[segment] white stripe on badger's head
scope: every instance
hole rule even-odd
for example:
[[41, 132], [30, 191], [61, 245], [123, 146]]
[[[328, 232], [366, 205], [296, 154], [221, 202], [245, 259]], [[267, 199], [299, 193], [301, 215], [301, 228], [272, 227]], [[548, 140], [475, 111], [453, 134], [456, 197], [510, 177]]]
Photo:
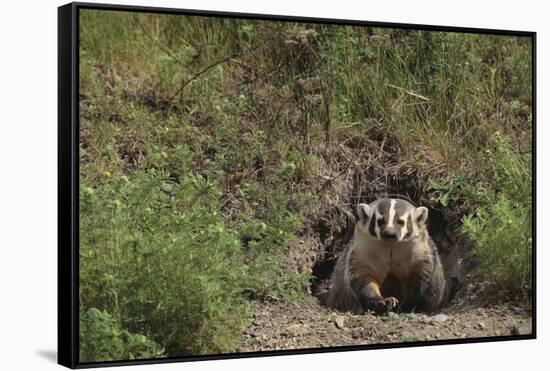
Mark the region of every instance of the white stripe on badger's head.
[[388, 214], [389, 214], [387, 223], [387, 227], [391, 228], [392, 227], [393, 227], [396, 210], [395, 209], [396, 201], [395, 199], [391, 199], [390, 204], [390, 206]]

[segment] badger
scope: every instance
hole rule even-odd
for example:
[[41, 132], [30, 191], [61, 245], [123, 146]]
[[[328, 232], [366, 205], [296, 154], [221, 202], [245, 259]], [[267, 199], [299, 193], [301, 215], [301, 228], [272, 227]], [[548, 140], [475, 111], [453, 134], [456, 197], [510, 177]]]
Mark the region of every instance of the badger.
[[384, 198], [368, 204], [358, 204], [357, 209], [358, 219], [351, 242], [338, 259], [332, 277], [332, 285], [328, 294], [327, 302], [328, 306], [341, 311], [363, 312], [370, 310], [380, 314], [393, 310], [434, 312], [443, 302], [446, 290], [446, 280], [438, 251], [427, 230], [428, 209], [424, 207], [416, 207], [404, 199]]

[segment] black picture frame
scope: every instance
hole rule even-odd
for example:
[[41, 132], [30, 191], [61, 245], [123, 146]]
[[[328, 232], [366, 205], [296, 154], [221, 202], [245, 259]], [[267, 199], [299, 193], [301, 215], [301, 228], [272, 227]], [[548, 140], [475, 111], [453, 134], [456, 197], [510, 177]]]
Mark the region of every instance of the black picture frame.
[[[536, 286], [536, 119], [536, 32], [411, 24], [304, 17], [212, 11], [74, 2], [58, 7], [58, 320], [58, 363], [69, 368], [83, 368], [209, 360], [331, 352], [440, 345], [536, 339], [537, 335]], [[532, 167], [533, 171], [532, 188], [533, 203], [532, 212], [533, 223], [532, 286], [533, 290], [532, 305], [532, 315], [533, 325], [532, 334], [445, 340], [431, 340], [427, 342], [413, 342], [393, 344], [380, 344], [272, 351], [147, 359], [84, 363], [79, 363], [79, 305], [78, 300], [79, 284], [79, 166], [79, 13], [83, 9], [108, 10], [166, 14], [207, 16], [261, 20], [269, 20], [394, 28], [529, 37], [532, 41], [532, 105], [533, 119], [532, 146]]]

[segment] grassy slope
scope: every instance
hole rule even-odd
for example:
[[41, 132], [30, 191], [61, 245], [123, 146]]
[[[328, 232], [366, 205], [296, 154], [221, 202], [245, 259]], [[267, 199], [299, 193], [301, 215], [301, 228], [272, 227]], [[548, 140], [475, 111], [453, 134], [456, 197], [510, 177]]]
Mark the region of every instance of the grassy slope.
[[[203, 353], [235, 350], [240, 323], [226, 313], [237, 308], [246, 314], [248, 298], [294, 300], [304, 295], [310, 275], [290, 271], [284, 253], [294, 246], [296, 235], [305, 234], [327, 201], [344, 208], [377, 195], [367, 184], [375, 177], [406, 179], [426, 193], [425, 202], [463, 204], [468, 211], [485, 208], [497, 198], [525, 192], [526, 187], [499, 189], [503, 180], [530, 177], [529, 160], [522, 154], [530, 152], [531, 112], [530, 39], [512, 37], [284, 23], [85, 11], [81, 15], [81, 181], [82, 218], [96, 221], [82, 224], [82, 312], [94, 307], [107, 310], [120, 328], [146, 335], [162, 345], [166, 354]], [[145, 340], [137, 346], [125, 345], [119, 353], [99, 355], [91, 346], [89, 359], [144, 356], [143, 349], [159, 352]], [[485, 224], [470, 223], [469, 233], [476, 238], [486, 233], [487, 223], [501, 223], [496, 216], [507, 204], [485, 216]], [[337, 195], [330, 194], [336, 180], [354, 182], [349, 173], [363, 181]], [[493, 172], [488, 152], [511, 160]], [[190, 292], [173, 283], [176, 277], [183, 280], [192, 272], [201, 279], [185, 283]], [[515, 197], [512, 211], [531, 204]], [[509, 254], [524, 262], [522, 251], [504, 251]], [[199, 313], [194, 318], [179, 318], [182, 312]], [[134, 246], [133, 255], [127, 256], [128, 246]], [[493, 140], [497, 131], [504, 140]], [[117, 270], [123, 261], [128, 270]], [[522, 247], [531, 235], [518, 242]], [[182, 269], [193, 258], [197, 262]], [[139, 291], [139, 300], [130, 299]]]

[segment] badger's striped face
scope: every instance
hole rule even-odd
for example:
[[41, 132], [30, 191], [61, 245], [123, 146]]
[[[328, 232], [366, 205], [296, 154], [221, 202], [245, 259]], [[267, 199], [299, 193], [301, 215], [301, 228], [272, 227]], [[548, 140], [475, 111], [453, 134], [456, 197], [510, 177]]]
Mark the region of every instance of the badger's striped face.
[[425, 230], [428, 213], [428, 209], [424, 207], [415, 208], [411, 203], [401, 199], [391, 199], [386, 198], [375, 201], [369, 205], [365, 204], [358, 204], [357, 211], [359, 218], [358, 225], [361, 230], [366, 234], [380, 240], [393, 241], [409, 241], [415, 239]]

